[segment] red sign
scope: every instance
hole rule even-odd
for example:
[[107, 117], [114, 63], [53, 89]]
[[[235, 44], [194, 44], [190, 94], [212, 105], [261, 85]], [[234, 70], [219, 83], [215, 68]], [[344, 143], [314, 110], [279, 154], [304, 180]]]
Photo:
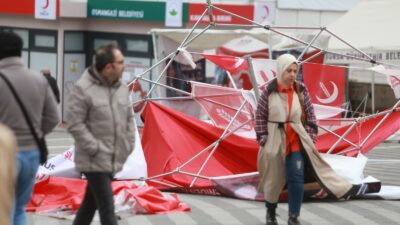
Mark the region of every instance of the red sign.
[[[253, 21], [254, 15], [254, 5], [234, 5], [216, 4], [212, 4], [217, 7], [233, 13]], [[213, 20], [217, 23], [224, 24], [251, 24], [251, 23], [242, 19], [236, 17], [232, 15], [225, 13], [213, 8], [212, 11], [213, 16]], [[194, 23], [198, 20], [204, 11], [207, 7], [206, 4], [194, 3], [189, 3], [189, 22]], [[200, 22], [202, 24], [210, 22], [210, 19], [207, 13]]]
[[[35, 0], [19, 0], [15, 1], [7, 1], [7, 3], [6, 4], [2, 4], [0, 8], [0, 14], [17, 14], [30, 15], [34, 15], [35, 13]], [[56, 0], [56, 14], [58, 17], [59, 13], [59, 0]], [[48, 4], [48, 0], [46, 0], [42, 1], [46, 4]]]
[[0, 8], [0, 13], [3, 14], [17, 14], [34, 15], [34, 7], [35, 1], [33, 0], [20, 0], [16, 1], [7, 1], [7, 3], [3, 3]]

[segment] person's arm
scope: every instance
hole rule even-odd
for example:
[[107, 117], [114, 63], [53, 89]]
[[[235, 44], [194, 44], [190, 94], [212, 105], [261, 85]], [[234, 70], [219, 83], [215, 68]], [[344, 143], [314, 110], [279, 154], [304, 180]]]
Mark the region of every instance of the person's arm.
[[95, 138], [91, 132], [88, 128], [86, 122], [89, 109], [90, 105], [83, 90], [78, 86], [75, 85], [69, 97], [69, 100], [67, 106], [66, 120], [67, 124], [67, 128], [75, 140], [76, 144], [81, 148], [88, 152], [90, 156], [91, 155], [95, 155], [100, 148], [101, 148], [103, 144]]
[[129, 148], [130, 153], [134, 150], [135, 144], [135, 140], [136, 124], [134, 118], [133, 108], [131, 103], [130, 102], [128, 98], [128, 110], [127, 125], [128, 123], [127, 129], [127, 133], [130, 145], [130, 150]]
[[53, 96], [51, 95], [53, 95], [52, 91], [50, 87], [47, 83], [47, 80], [45, 86], [46, 86], [44, 108], [42, 114], [42, 120], [41, 129], [43, 133], [43, 136], [49, 133], [57, 126], [60, 121], [60, 118], [59, 113], [57, 108], [57, 104]]
[[57, 102], [58, 103], [60, 103], [60, 94], [59, 89], [57, 84], [57, 80], [53, 78], [54, 92]]
[[269, 94], [267, 88], [262, 94], [259, 100], [257, 107], [255, 119], [255, 130], [257, 138], [257, 142], [262, 146], [264, 146], [267, 140], [268, 132], [268, 98]]
[[303, 92], [304, 98], [304, 109], [306, 118], [305, 119], [305, 123], [304, 127], [307, 132], [313, 141], [315, 143], [317, 139], [318, 129], [315, 113], [312, 102], [311, 103], [311, 98], [308, 90], [305, 85], [304, 88]]

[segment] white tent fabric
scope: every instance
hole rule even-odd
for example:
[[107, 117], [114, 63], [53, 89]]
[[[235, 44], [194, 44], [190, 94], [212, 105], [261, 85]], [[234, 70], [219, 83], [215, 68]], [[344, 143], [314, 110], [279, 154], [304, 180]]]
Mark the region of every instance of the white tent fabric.
[[[62, 153], [55, 156], [50, 159], [43, 165], [39, 167], [36, 177], [36, 182], [44, 179], [50, 176], [56, 176], [74, 178], [78, 178], [82, 176], [75, 168], [75, 164], [73, 160], [75, 153], [75, 149], [73, 145], [71, 148]], [[135, 143], [134, 150], [129, 156], [123, 166], [122, 170], [115, 175], [114, 179], [138, 179], [147, 177], [147, 164], [144, 155], [140, 137], [137, 129], [136, 128], [135, 137]]]
[[231, 40], [221, 46], [231, 51], [237, 52], [239, 53], [246, 54], [255, 52], [268, 49], [269, 48], [268, 44], [259, 40], [248, 35], [245, 35], [245, 36]]
[[350, 9], [356, 2], [358, 0], [278, 0], [278, 8], [282, 9], [307, 10], [320, 10], [341, 11], [346, 11]]
[[[240, 38], [247, 35], [260, 41], [270, 46], [272, 50], [305, 46], [305, 45], [276, 33], [258, 28], [257, 29], [245, 30], [238, 29], [234, 30], [216, 30], [212, 29], [208, 30], [190, 44], [187, 51], [200, 52], [206, 50], [215, 49], [222, 46], [232, 40]], [[184, 39], [191, 31], [191, 29], [152, 29], [150, 32], [157, 37], [157, 43], [155, 43], [157, 55], [160, 59], [177, 49]], [[311, 42], [315, 35], [313, 34], [307, 34], [291, 33], [286, 30], [281, 32], [289, 35], [294, 38], [307, 42]], [[329, 35], [322, 35], [315, 41], [314, 45], [324, 49], [328, 47]], [[201, 32], [203, 30], [195, 29], [190, 37], [193, 37]]]
[[[356, 6], [329, 26], [328, 29], [352, 45], [364, 51], [371, 52], [400, 50], [400, 29], [398, 29], [398, 21], [400, 21], [400, 15], [399, 11], [400, 7], [400, 0], [360, 0]], [[347, 51], [351, 48], [336, 38], [331, 38], [329, 42], [329, 50], [343, 50]], [[382, 60], [385, 60], [386, 55], [382, 55]], [[400, 55], [396, 57], [400, 58]]]

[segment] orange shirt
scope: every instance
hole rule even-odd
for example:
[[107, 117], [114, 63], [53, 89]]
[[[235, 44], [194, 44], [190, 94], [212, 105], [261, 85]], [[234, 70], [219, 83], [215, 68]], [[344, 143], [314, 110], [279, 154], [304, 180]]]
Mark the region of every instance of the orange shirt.
[[[300, 141], [298, 136], [291, 126], [290, 123], [287, 123], [286, 130], [286, 155], [288, 155], [292, 152], [299, 152], [300, 150]], [[294, 93], [293, 85], [287, 88], [283, 88], [278, 82], [278, 91], [282, 93], [286, 93], [288, 96], [288, 116], [287, 121], [289, 121], [290, 117], [293, 99], [293, 91]]]

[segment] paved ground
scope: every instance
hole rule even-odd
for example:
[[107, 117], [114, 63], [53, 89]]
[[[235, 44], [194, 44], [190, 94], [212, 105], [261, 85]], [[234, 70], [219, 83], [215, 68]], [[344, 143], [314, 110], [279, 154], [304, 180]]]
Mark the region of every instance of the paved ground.
[[[161, 215], [140, 215], [128, 216], [119, 221], [119, 225], [166, 225], [170, 224], [189, 225], [226, 225], [231, 224], [256, 225], [265, 224], [265, 211], [263, 203], [219, 197], [179, 194], [183, 202], [187, 203], [193, 211], [189, 213], [177, 213]], [[352, 201], [332, 202], [320, 202], [304, 203], [302, 208], [301, 221], [303, 225], [327, 225], [336, 224], [345, 225], [349, 224], [360, 225], [375, 225], [400, 224], [400, 201], [368, 200], [350, 200]], [[365, 175], [371, 175], [381, 180], [383, 185], [395, 185], [400, 186], [400, 145], [397, 141], [400, 140], [400, 134], [386, 141], [367, 154], [369, 160], [365, 171]], [[47, 139], [51, 154], [53, 156], [67, 149], [73, 142], [72, 138], [62, 129], [56, 129]], [[61, 220], [29, 213], [29, 225], [68, 225], [73, 222], [70, 220]], [[281, 203], [278, 207], [278, 220], [279, 224], [287, 224], [287, 203]], [[96, 225], [101, 223], [95, 221], [91, 224]]]

